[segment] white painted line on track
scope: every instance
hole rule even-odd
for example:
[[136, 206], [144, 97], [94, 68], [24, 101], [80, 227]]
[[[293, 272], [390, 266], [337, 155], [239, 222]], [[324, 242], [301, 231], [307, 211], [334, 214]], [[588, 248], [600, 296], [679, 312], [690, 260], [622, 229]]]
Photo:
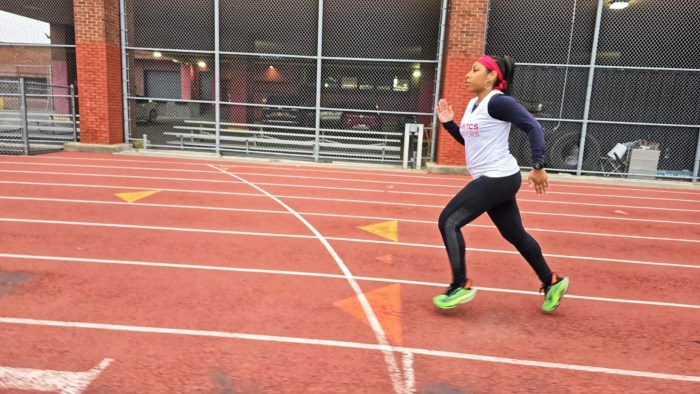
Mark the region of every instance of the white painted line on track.
[[[217, 160], [217, 165], [234, 166], [238, 168], [270, 169], [286, 171], [300, 171], [305, 173], [314, 172], [360, 175], [413, 178], [423, 180], [427, 178], [454, 181], [462, 182], [470, 179], [464, 176], [443, 176], [436, 174], [406, 174], [404, 170], [386, 171], [373, 168], [359, 169], [355, 171], [326, 169], [316, 167], [302, 163], [297, 164], [289, 163], [274, 163], [262, 165], [254, 165], [233, 161], [223, 161]], [[700, 197], [700, 192], [690, 191], [654, 185], [653, 184], [644, 189], [636, 188], [644, 186], [600, 186], [600, 184], [569, 181], [562, 179], [549, 182], [559, 187], [611, 190], [636, 191], [649, 193], [680, 194], [696, 196]], [[205, 161], [187, 162], [175, 161], [178, 159], [166, 158], [169, 160], [139, 160], [119, 158], [115, 159], [99, 158], [83, 158], [59, 156], [45, 156], [40, 159], [81, 161], [120, 162], [148, 163], [152, 164], [185, 165], [205, 166], [209, 164]]]
[[[306, 219], [293, 209], [273, 195], [255, 184], [246, 180], [235, 173], [224, 170], [212, 165], [209, 166], [214, 169], [242, 181], [270, 198], [291, 213], [308, 228], [323, 245], [331, 256], [340, 270], [342, 271], [348, 283], [353, 290], [361, 306], [369, 324], [372, 329], [377, 341], [380, 346], [390, 346], [385, 333], [372, 307], [361, 288], [353, 276], [350, 270], [324, 236], [311, 224]], [[393, 351], [387, 350], [382, 350], [395, 394], [412, 394], [407, 389], [404, 379], [396, 361]]]
[[113, 359], [105, 358], [93, 368], [87, 371], [78, 372], [23, 368], [4, 367], [0, 365], [0, 388], [20, 390], [48, 392], [57, 392], [61, 394], [80, 394], [97, 378], [100, 373], [110, 365]]
[[[136, 204], [120, 201], [85, 200], [30, 197], [26, 197], [4, 196], [0, 195], [0, 200], [48, 202], [103, 205], [112, 205], [133, 208], [145, 207], [200, 210], [206, 210], [226, 212], [260, 213], [269, 214], [283, 214], [288, 215], [292, 213], [287, 211], [234, 208], [197, 205], [163, 204], [140, 202]], [[646, 236], [642, 236], [627, 234], [618, 234], [591, 232], [572, 231], [556, 229], [530, 228], [525, 229], [530, 232], [541, 232], [557, 234], [561, 234], [618, 238], [635, 239], [657, 241], [700, 243], [700, 240], [677, 238]], [[409, 223], [437, 225], [436, 221], [366, 216], [316, 213], [298, 212], [304, 216], [310, 216], [340, 218], [385, 221], [397, 221]], [[492, 225], [483, 225], [471, 223], [467, 228], [476, 228], [497, 229]]]
[[[161, 268], [183, 269], [243, 273], [305, 277], [316, 278], [345, 279], [344, 275], [303, 271], [264, 269], [206, 265], [198, 265], [179, 263], [172, 263], [89, 258], [58, 256], [54, 256], [19, 254], [0, 253], [0, 258], [7, 259], [46, 261], [65, 263], [74, 262], [80, 263], [125, 266]], [[668, 307], [677, 308], [700, 309], [700, 305], [641, 300], [600, 297], [584, 296], [567, 293], [566, 298], [590, 301]], [[359, 281], [376, 282], [392, 284], [400, 284], [444, 288], [444, 283], [388, 278], [360, 276], [352, 276]], [[486, 287], [476, 287], [479, 291], [542, 297], [541, 292], [531, 291]]]
[[123, 332], [167, 335], [188, 336], [257, 341], [275, 343], [295, 344], [366, 350], [408, 353], [415, 355], [467, 360], [490, 363], [565, 370], [582, 372], [623, 376], [700, 383], [700, 376], [672, 374], [620, 369], [574, 364], [570, 364], [473, 354], [408, 347], [397, 347], [355, 342], [282, 336], [265, 335], [216, 331], [123, 325], [87, 322], [73, 322], [50, 320], [29, 319], [13, 317], [0, 317], [0, 324], [97, 330]]
[[[244, 231], [199, 229], [175, 227], [134, 225], [93, 222], [63, 221], [13, 218], [0, 218], [0, 222], [7, 222], [37, 224], [44, 224], [97, 227], [170, 231], [250, 236], [289, 238], [304, 239], [316, 239], [316, 236], [279, 233], [248, 232]], [[609, 262], [667, 267], [700, 269], [700, 265], [693, 265], [621, 259], [557, 254], [547, 254], [543, 256], [572, 260], [582, 260], [602, 262]], [[378, 244], [435, 249], [444, 249], [444, 245], [399, 242], [335, 237], [325, 237], [326, 240], [345, 242]], [[476, 252], [519, 255], [517, 251], [493, 249], [473, 248], [465, 248], [469, 252]]]
[[[323, 177], [313, 177], [312, 179], [317, 180], [337, 182], [372, 183], [385, 185], [390, 182], [392, 185], [413, 186], [429, 188], [434, 187], [460, 189], [465, 185], [457, 185], [424, 183], [402, 182], [389, 181]], [[554, 195], [567, 195], [611, 198], [636, 199], [681, 202], [691, 202], [700, 203], [700, 199], [679, 199], [659, 197], [629, 196], [623, 196], [612, 194], [603, 194], [560, 192], [551, 189], [547, 194]], [[150, 171], [162, 171], [218, 174], [214, 171], [198, 170], [181, 170], [169, 168], [136, 167], [120, 166], [94, 166], [70, 164], [61, 164], [61, 166], [87, 168]], [[1, 172], [38, 173], [80, 176], [78, 175], [91, 176], [101, 175], [106, 176], [120, 176], [111, 174], [78, 173], [11, 170], [2, 170]], [[291, 179], [309, 179], [309, 176], [276, 174], [248, 172], [237, 172], [242, 175], [247, 175]], [[412, 195], [435, 196], [453, 196], [453, 194], [447, 194], [420, 192], [395, 191], [388, 192]], [[57, 167], [52, 163], [41, 163], [7, 162], [0, 161], [0, 163], [46, 166]], [[137, 176], [131, 176], [135, 178], [152, 179], [159, 179], [159, 177]], [[294, 187], [304, 187], [296, 184], [278, 184], [279, 186]], [[383, 190], [354, 189], [360, 191], [368, 191], [383, 192]], [[521, 192], [534, 194], [532, 190], [522, 189]], [[161, 178], [175, 180], [188, 180], [184, 178]], [[205, 182], [210, 181], [214, 182], [218, 180], [198, 180]], [[313, 185], [304, 185], [309, 188]], [[346, 190], [355, 190], [350, 187]]]
[[[565, 213], [559, 213], [521, 210], [521, 214], [584, 218], [599, 219], [605, 219], [619, 221], [627, 221], [674, 224], [689, 225], [700, 225], [700, 222], [692, 222], [665, 220], [649, 219], [640, 219], [614, 216], [585, 215]], [[42, 182], [8, 181], [0, 180], [0, 184], [47, 186], [67, 187], [78, 188], [91, 188], [121, 190], [142, 190], [155, 189], [150, 185], [136, 186], [103, 185], [85, 184]], [[313, 197], [287, 196], [277, 196], [280, 197], [302, 200], [339, 202], [362, 203], [426, 208], [443, 209], [444, 205], [433, 205], [402, 203], [382, 202], [359, 200], [335, 199], [328, 199]], [[249, 197], [262, 197], [258, 194], [252, 193], [214, 191], [191, 189], [163, 188], [157, 188], [157, 190], [180, 193], [244, 196]]]

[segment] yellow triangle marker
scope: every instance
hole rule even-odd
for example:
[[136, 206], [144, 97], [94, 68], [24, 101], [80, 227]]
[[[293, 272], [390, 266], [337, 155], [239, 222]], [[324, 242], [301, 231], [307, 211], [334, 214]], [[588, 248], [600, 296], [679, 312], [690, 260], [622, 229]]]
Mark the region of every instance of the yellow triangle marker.
[[[400, 284], [393, 284], [364, 294], [375, 313], [388, 339], [395, 345], [402, 345], [402, 339], [401, 306]], [[352, 297], [335, 302], [334, 305], [365, 324], [369, 325], [367, 318], [357, 297]]]
[[361, 229], [376, 235], [386, 238], [395, 242], [398, 242], [398, 221], [388, 221], [371, 225], [359, 227]]
[[129, 203], [132, 203], [137, 201], [155, 194], [159, 192], [158, 190], [154, 191], [131, 192], [127, 193], [117, 193], [116, 196]]

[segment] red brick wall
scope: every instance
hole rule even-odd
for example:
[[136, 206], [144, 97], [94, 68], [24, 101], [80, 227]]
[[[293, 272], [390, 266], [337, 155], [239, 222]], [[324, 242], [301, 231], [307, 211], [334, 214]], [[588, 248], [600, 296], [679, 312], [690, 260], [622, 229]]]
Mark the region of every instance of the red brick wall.
[[115, 0], [74, 0], [75, 29], [77, 68], [79, 87], [79, 94], [81, 141], [85, 143], [113, 144], [124, 142], [123, 129], [121, 62], [119, 19], [119, 2]]
[[[473, 95], [467, 92], [465, 86], [466, 75], [475, 59], [483, 54], [488, 4], [488, 0], [452, 0], [447, 24], [443, 78], [441, 93], [441, 98], [445, 98], [455, 111], [455, 121], [459, 123], [464, 112], [466, 105]], [[440, 126], [437, 145], [437, 163], [445, 165], [465, 165], [464, 148], [451, 137], [444, 129]]]

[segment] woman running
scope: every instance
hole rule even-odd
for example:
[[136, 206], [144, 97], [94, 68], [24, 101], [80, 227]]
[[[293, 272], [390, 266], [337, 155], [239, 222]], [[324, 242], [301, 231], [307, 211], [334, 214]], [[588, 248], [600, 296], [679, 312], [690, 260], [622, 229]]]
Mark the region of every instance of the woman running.
[[449, 309], [472, 300], [476, 294], [471, 279], [467, 277], [465, 259], [465, 244], [461, 229], [484, 213], [488, 214], [504, 238], [513, 245], [528, 262], [540, 279], [546, 297], [541, 309], [548, 314], [557, 308], [569, 285], [569, 280], [552, 272], [544, 258], [539, 244], [524, 229], [515, 197], [522, 183], [519, 165], [509, 151], [509, 135], [511, 123], [528, 134], [532, 155], [533, 169], [527, 178], [538, 194], [543, 195], [548, 187], [547, 175], [544, 169], [545, 147], [542, 128], [530, 113], [510, 95], [515, 64], [510, 57], [483, 56], [475, 62], [466, 77], [467, 90], [477, 95], [469, 103], [459, 126], [455, 123], [453, 110], [444, 99], [440, 100], [436, 109], [440, 121], [448, 132], [465, 148], [467, 167], [473, 179], [449, 202], [440, 215], [438, 224], [452, 269], [452, 282], [444, 293], [434, 297], [433, 301], [438, 308]]

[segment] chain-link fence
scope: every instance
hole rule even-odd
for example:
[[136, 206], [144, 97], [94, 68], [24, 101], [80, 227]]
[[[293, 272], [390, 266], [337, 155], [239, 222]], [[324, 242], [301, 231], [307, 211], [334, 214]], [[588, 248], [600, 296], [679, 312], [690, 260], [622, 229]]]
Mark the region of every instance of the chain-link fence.
[[73, 86], [58, 86], [28, 81], [23, 78], [16, 80], [0, 80], [0, 128], [0, 154], [12, 154], [27, 155], [60, 151], [65, 143], [78, 141], [79, 137], [78, 118], [75, 111], [76, 107], [76, 98]]
[[[700, 101], [695, 97], [700, 89], [700, 52], [694, 44], [700, 37], [700, 10], [681, 0], [658, 1], [644, 0], [617, 1], [603, 0], [525, 0], [521, 1], [491, 0], [488, 21], [486, 53], [497, 55], [511, 55], [518, 64], [515, 74], [513, 94], [533, 112], [545, 129], [548, 166], [553, 169], [573, 172], [635, 177], [697, 179], [700, 162]], [[511, 134], [511, 150], [523, 166], [531, 166], [527, 137], [515, 128]]]
[[340, 0], [185, 0], [123, 0], [124, 56], [127, 66], [126, 100], [128, 104], [127, 140], [146, 141], [147, 146], [162, 149], [200, 150], [229, 154], [294, 156], [320, 160], [354, 160], [398, 163], [402, 161], [404, 124], [421, 121], [431, 131], [435, 118], [432, 111], [439, 74], [439, 31], [447, 0], [408, 0], [400, 2], [357, 1], [351, 6]]
[[76, 140], [78, 132], [77, 121], [77, 98], [74, 86], [77, 81], [73, 4], [73, 0], [39, 0], [29, 3], [19, 0], [3, 0], [0, 4], [0, 154], [33, 154], [60, 150], [65, 142]]

